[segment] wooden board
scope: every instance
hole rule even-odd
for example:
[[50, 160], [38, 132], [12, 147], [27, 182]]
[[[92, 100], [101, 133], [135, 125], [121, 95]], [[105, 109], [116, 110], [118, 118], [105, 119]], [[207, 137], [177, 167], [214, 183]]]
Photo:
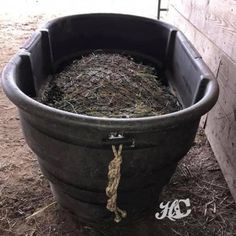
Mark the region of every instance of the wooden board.
[[213, 43], [219, 47], [226, 54], [236, 62], [236, 7], [236, 1], [232, 0], [226, 0], [222, 1], [216, 0], [180, 0], [176, 1], [172, 0], [171, 2], [172, 6], [180, 13], [200, 31]]
[[167, 20], [170, 24], [174, 25], [181, 30], [199, 52], [203, 59], [209, 67], [215, 76], [216, 76], [218, 70], [221, 57], [222, 53], [222, 51], [203, 34], [186, 19], [172, 6], [170, 6]]
[[206, 129], [206, 133], [208, 138], [210, 142], [216, 158], [218, 161], [233, 196], [236, 202], [236, 98], [235, 100], [236, 92], [236, 82], [235, 78], [236, 74], [236, 64], [226, 56], [222, 56], [222, 59], [217, 79], [219, 83], [220, 87], [220, 96], [218, 102], [211, 112], [208, 115]]
[[[201, 0], [197, 1], [191, 0], [180, 0], [178, 1], [174, 1], [174, 6], [172, 3], [168, 16], [168, 21], [182, 30], [187, 37], [192, 43], [194, 45], [217, 78], [220, 86], [220, 94], [218, 102], [205, 119], [201, 121], [202, 126], [205, 126], [206, 133], [219, 164], [233, 196], [236, 202], [236, 98], [236, 64], [233, 59], [236, 59], [236, 53], [234, 53], [236, 43], [236, 39], [235, 35], [236, 29], [233, 29], [236, 25], [230, 17], [225, 15], [226, 13], [211, 21], [212, 27], [211, 29], [209, 21], [210, 17], [203, 18], [204, 14], [210, 14], [212, 18], [214, 14], [219, 14], [220, 8], [224, 8], [223, 11], [227, 11], [230, 0], [218, 1], [218, 9], [213, 9], [217, 2], [214, 0]], [[221, 22], [217, 25], [217, 19]], [[232, 37], [234, 38], [235, 43], [232, 42]], [[222, 2], [227, 5], [223, 7]], [[234, 6], [236, 6], [236, 1], [234, 1]], [[229, 19], [226, 24], [226, 18]], [[223, 33], [222, 28], [225, 28]], [[229, 55], [233, 56], [231, 59]]]

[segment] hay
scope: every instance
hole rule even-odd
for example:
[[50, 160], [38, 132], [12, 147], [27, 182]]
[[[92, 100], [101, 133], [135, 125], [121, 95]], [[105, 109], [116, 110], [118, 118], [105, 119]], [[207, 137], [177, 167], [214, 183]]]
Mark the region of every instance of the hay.
[[74, 60], [72, 63], [65, 67], [63, 71], [55, 75], [54, 79], [42, 89], [38, 99], [41, 102], [52, 107], [75, 113], [90, 115], [91, 116], [124, 118], [125, 117], [139, 117], [159, 115], [170, 113], [182, 109], [176, 97], [172, 95], [167, 86], [163, 85], [157, 75], [154, 67], [135, 62], [133, 59], [117, 54], [108, 54], [102, 53], [100, 54], [91, 54], [79, 60]]

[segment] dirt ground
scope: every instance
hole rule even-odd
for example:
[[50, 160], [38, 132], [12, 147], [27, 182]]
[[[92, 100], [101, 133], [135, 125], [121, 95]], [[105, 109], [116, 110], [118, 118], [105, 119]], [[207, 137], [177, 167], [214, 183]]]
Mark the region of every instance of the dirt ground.
[[[19, 119], [16, 108], [4, 95], [0, 86], [0, 235], [94, 235], [123, 235], [121, 232], [100, 234], [95, 233], [91, 228], [79, 225], [72, 220], [69, 214], [55, 203], [47, 181], [42, 175], [39, 169], [36, 158], [25, 142], [21, 132]], [[179, 165], [175, 175], [172, 179], [170, 183], [165, 189], [161, 197], [162, 201], [170, 201], [176, 199], [190, 198], [192, 213], [187, 217], [173, 222], [168, 219], [162, 220], [155, 220], [152, 226], [154, 230], [149, 235], [216, 235], [229, 236], [236, 235], [236, 206], [226, 184], [219, 167], [204, 134], [202, 130], [199, 131], [194, 145], [188, 154]], [[0, 71], [11, 57], [25, 40], [35, 29], [40, 24], [49, 18], [43, 15], [37, 16], [11, 18], [9, 15], [0, 15]], [[144, 226], [141, 229], [136, 227], [131, 235], [147, 235], [145, 232], [150, 231], [150, 227]], [[34, 216], [31, 215], [35, 212], [39, 213]]]

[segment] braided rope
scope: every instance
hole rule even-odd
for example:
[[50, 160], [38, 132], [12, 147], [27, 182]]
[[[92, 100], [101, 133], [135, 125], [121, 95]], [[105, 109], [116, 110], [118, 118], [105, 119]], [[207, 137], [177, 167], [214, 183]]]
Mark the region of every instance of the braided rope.
[[122, 210], [118, 207], [117, 206], [117, 191], [119, 184], [121, 175], [120, 172], [121, 165], [122, 161], [122, 157], [121, 155], [123, 147], [123, 145], [119, 145], [119, 148], [117, 152], [115, 145], [112, 145], [112, 149], [114, 156], [113, 160], [109, 163], [108, 170], [108, 185], [106, 189], [106, 195], [108, 196], [107, 205], [108, 206], [106, 206], [109, 211], [114, 212], [115, 216], [114, 221], [118, 224], [122, 219], [126, 217], [127, 215], [126, 211]]

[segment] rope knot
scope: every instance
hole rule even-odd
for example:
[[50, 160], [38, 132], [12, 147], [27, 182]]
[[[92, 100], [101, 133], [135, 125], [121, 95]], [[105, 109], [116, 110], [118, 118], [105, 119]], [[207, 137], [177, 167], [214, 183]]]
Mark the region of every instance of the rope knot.
[[126, 217], [127, 215], [126, 211], [122, 210], [118, 207], [117, 206], [117, 191], [119, 184], [121, 175], [120, 172], [122, 160], [121, 152], [122, 154], [123, 144], [119, 145], [118, 152], [114, 145], [112, 145], [112, 149], [114, 156], [114, 157], [109, 164], [108, 169], [108, 185], [106, 189], [106, 194], [108, 197], [107, 206], [106, 206], [109, 211], [114, 212], [115, 216], [114, 221], [118, 224], [122, 219]]

